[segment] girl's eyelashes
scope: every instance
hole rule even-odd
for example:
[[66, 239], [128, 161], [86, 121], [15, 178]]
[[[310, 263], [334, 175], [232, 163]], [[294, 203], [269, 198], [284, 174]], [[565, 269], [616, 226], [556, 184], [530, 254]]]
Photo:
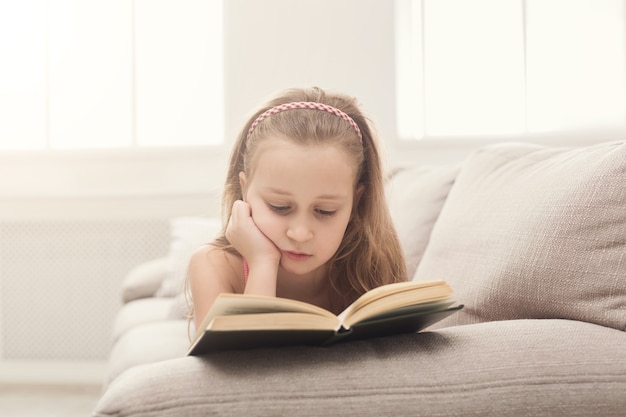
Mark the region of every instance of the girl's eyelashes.
[[274, 205], [268, 203], [267, 206], [273, 211], [280, 214], [285, 214], [289, 211], [291, 207], [289, 206]]
[[[292, 207], [288, 205], [278, 205], [266, 203], [269, 209], [275, 213], [285, 215], [291, 213]], [[321, 216], [326, 217], [330, 217], [336, 214], [336, 210], [315, 209], [315, 213]]]
[[336, 212], [336, 211], [327, 210], [317, 209], [316, 208], [316, 212], [321, 215], [324, 216], [329, 217], [333, 216]]

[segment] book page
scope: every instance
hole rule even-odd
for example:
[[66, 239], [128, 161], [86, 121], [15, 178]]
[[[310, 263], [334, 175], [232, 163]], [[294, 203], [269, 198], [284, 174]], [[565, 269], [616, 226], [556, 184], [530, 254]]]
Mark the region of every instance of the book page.
[[244, 315], [262, 313], [291, 312], [306, 313], [318, 316], [331, 318], [337, 323], [337, 317], [332, 313], [324, 309], [311, 304], [294, 300], [276, 297], [226, 293], [222, 293], [216, 299], [196, 332], [195, 340], [202, 334], [214, 318], [219, 316]]
[[297, 312], [313, 314], [323, 316], [336, 317], [332, 313], [320, 307], [307, 303], [295, 300], [277, 297], [226, 293], [218, 295], [207, 315], [213, 317], [217, 316], [260, 313], [283, 312]]
[[345, 327], [348, 328], [355, 323], [370, 317], [400, 308], [423, 303], [444, 302], [449, 300], [452, 296], [452, 289], [445, 281], [423, 281], [421, 282], [408, 282], [391, 284], [379, 287], [370, 291], [362, 296], [339, 315], [339, 318]]
[[340, 326], [337, 316], [328, 317], [303, 313], [290, 313], [276, 312], [278, 313], [266, 314], [267, 313], [224, 316], [215, 317], [208, 326], [206, 330], [215, 331], [237, 331], [260, 330], [337, 330]]

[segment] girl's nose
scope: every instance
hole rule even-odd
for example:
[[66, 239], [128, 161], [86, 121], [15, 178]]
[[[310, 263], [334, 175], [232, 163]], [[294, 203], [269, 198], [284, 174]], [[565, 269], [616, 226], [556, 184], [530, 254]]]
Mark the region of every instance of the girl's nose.
[[305, 242], [309, 240], [313, 237], [313, 232], [311, 228], [307, 224], [305, 221], [295, 221], [288, 226], [287, 233], [287, 237], [297, 242]]

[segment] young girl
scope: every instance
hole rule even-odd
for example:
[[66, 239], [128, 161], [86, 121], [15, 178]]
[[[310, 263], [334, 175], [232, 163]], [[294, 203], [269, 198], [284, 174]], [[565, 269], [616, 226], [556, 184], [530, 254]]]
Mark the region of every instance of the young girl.
[[338, 314], [363, 293], [380, 285], [407, 280], [404, 259], [386, 204], [383, 186], [383, 176], [377, 140], [353, 98], [313, 88], [288, 90], [259, 110], [244, 127], [234, 147], [222, 199], [223, 233], [212, 243], [202, 247], [191, 257], [188, 273], [188, 283], [191, 289], [193, 316], [197, 328], [219, 293], [240, 293], [284, 297], [308, 302]]

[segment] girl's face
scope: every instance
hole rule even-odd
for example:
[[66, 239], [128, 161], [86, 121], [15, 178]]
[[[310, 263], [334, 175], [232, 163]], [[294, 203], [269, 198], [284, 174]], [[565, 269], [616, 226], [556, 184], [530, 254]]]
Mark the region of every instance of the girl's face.
[[275, 244], [282, 254], [280, 264], [283, 270], [292, 274], [301, 275], [313, 272], [325, 264], [335, 253], [339, 247], [350, 219], [355, 196], [356, 166], [346, 153], [336, 146], [328, 145], [303, 146], [278, 138], [269, 138], [260, 143], [252, 162], [251, 174], [248, 178], [243, 171], [240, 175], [244, 198], [251, 207], [253, 219], [259, 229]]

